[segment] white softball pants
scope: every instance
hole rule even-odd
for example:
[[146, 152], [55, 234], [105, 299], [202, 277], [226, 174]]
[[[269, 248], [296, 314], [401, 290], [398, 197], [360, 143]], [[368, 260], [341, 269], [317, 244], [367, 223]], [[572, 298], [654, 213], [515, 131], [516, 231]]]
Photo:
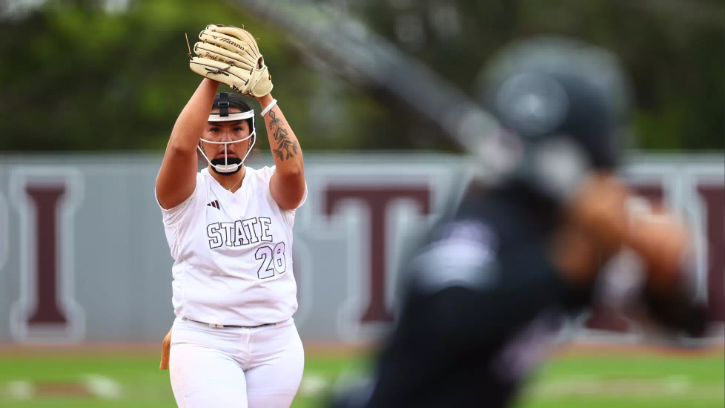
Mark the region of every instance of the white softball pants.
[[212, 328], [202, 324], [177, 318], [174, 323], [171, 342], [170, 375], [173, 392], [179, 408], [289, 408], [295, 396], [302, 378], [304, 363], [304, 350], [293, 319], [277, 325], [257, 328]]

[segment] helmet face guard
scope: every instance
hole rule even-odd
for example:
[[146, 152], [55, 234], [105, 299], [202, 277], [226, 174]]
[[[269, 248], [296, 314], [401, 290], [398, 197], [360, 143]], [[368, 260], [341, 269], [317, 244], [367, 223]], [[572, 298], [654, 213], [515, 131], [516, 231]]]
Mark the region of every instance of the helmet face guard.
[[[250, 133], [247, 137], [237, 140], [225, 142], [206, 140], [202, 136], [201, 141], [207, 143], [220, 145], [224, 145], [224, 159], [216, 159], [210, 160], [204, 151], [200, 142], [198, 149], [206, 160], [211, 168], [219, 174], [234, 174], [242, 168], [244, 161], [248, 156], [252, 149], [256, 140], [256, 132], [254, 116], [254, 111], [250, 110], [245, 112], [229, 113], [229, 109], [228, 94], [222, 92], [219, 104], [220, 111], [217, 113], [210, 113], [208, 120], [210, 122], [218, 122], [235, 121], [251, 119]], [[229, 158], [227, 148], [229, 144], [244, 142], [252, 137], [252, 140], [243, 158]]]

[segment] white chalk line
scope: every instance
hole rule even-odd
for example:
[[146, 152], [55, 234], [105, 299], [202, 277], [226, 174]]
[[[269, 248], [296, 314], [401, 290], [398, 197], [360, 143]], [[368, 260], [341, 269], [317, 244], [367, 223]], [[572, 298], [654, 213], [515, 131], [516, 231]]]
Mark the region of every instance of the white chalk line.
[[97, 397], [105, 399], [119, 399], [122, 395], [123, 389], [120, 383], [109, 377], [96, 374], [88, 374], [83, 376], [83, 383], [90, 393]]
[[329, 388], [331, 384], [329, 380], [323, 376], [315, 373], [305, 373], [303, 377], [298, 391], [298, 395], [305, 397], [312, 397], [319, 396]]
[[575, 396], [584, 397], [591, 396], [611, 398], [678, 398], [678, 397], [701, 400], [724, 399], [725, 385], [716, 383], [702, 384], [694, 383], [688, 376], [672, 376], [652, 379], [634, 378], [604, 378], [588, 376], [572, 377], [546, 381], [531, 386], [525, 393], [530, 396], [542, 398], [570, 397]]
[[33, 399], [35, 392], [35, 387], [31, 382], [22, 380], [15, 380], [7, 383], [5, 389], [7, 396], [11, 399], [20, 400], [24, 400]]

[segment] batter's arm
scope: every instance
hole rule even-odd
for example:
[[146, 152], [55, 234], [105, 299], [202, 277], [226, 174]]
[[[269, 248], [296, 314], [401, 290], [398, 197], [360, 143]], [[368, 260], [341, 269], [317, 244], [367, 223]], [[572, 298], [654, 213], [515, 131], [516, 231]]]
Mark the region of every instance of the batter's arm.
[[[290, 210], [297, 208], [303, 199], [305, 187], [304, 165], [302, 151], [295, 135], [279, 107], [276, 103], [264, 116], [270, 147], [275, 162], [276, 168], [270, 182], [270, 191], [277, 204], [282, 208]], [[258, 99], [263, 109], [269, 106], [274, 100], [270, 93]]]
[[695, 280], [694, 262], [690, 256], [691, 236], [687, 228], [672, 214], [659, 210], [625, 210], [625, 203], [632, 195], [609, 178], [592, 179], [572, 207], [572, 219], [576, 221], [579, 235], [565, 241], [558, 252], [559, 268], [570, 281], [591, 283], [598, 274], [598, 257], [592, 256], [605, 250], [610, 254], [620, 245], [626, 246], [637, 254], [645, 265], [645, 284], [640, 295], [652, 317], [665, 326], [675, 330], [681, 330], [692, 336], [702, 335], [706, 328], [706, 304], [696, 296], [697, 286]]
[[646, 265], [646, 281], [643, 291], [643, 300], [651, 316], [661, 324], [673, 330], [680, 330], [691, 336], [696, 337], [703, 335], [707, 327], [707, 306], [704, 300], [697, 296], [697, 281], [695, 261], [692, 257], [690, 232], [686, 228], [674, 215], [663, 212], [654, 212], [640, 216], [634, 221], [627, 242], [640, 256]]
[[168, 142], [163, 161], [156, 180], [156, 195], [159, 203], [163, 208], [168, 209], [175, 207], [190, 197], [196, 186], [196, 176], [198, 161], [196, 150], [209, 116], [213, 102], [219, 83], [209, 79], [204, 79], [186, 105], [177, 119]]

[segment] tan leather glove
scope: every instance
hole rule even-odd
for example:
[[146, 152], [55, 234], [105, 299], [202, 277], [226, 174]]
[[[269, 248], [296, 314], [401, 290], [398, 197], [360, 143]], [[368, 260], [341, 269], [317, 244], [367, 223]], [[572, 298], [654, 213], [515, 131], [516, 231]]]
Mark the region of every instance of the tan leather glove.
[[162, 345], [162, 350], [160, 366], [160, 370], [166, 370], [169, 368], [170, 352], [171, 340], [172, 334], [172, 330], [170, 330], [163, 340]]
[[253, 97], [261, 97], [271, 92], [273, 87], [270, 74], [253, 36], [246, 30], [231, 26], [217, 25], [209, 25], [199, 35], [200, 42], [196, 43], [193, 50], [197, 57], [193, 57], [190, 62], [191, 70], [204, 77], [212, 79], [227, 85], [235, 91]]

